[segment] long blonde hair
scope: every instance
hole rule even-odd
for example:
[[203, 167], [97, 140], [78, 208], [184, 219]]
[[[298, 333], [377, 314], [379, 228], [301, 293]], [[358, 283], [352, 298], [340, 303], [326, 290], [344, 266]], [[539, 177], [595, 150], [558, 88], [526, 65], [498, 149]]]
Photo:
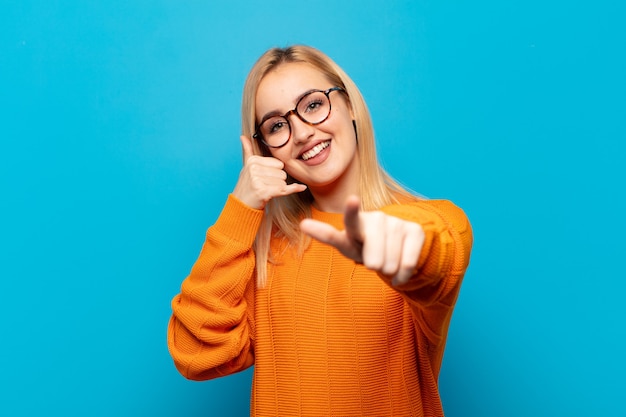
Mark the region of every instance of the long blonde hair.
[[[374, 210], [398, 201], [398, 197], [413, 199], [415, 198], [387, 174], [378, 162], [376, 151], [374, 133], [371, 118], [363, 97], [355, 84], [345, 72], [330, 58], [315, 48], [302, 45], [295, 45], [285, 48], [273, 48], [264, 53], [253, 66], [245, 82], [242, 103], [242, 134], [251, 138], [256, 129], [256, 113], [255, 100], [258, 87], [262, 79], [272, 70], [283, 64], [290, 63], [306, 63], [316, 68], [334, 85], [344, 89], [352, 108], [358, 140], [357, 144], [360, 167], [359, 193], [362, 210]], [[273, 262], [270, 255], [270, 243], [273, 236], [279, 236], [286, 239], [290, 247], [298, 249], [300, 255], [311, 240], [299, 230], [299, 222], [306, 217], [310, 217], [313, 198], [308, 189], [303, 192], [273, 199], [265, 206], [265, 214], [254, 244], [256, 260], [257, 284], [261, 287], [265, 285], [267, 278], [267, 262]], [[269, 149], [259, 141], [252, 140], [254, 153], [258, 155], [270, 156]], [[293, 182], [293, 178], [288, 178], [288, 182]]]

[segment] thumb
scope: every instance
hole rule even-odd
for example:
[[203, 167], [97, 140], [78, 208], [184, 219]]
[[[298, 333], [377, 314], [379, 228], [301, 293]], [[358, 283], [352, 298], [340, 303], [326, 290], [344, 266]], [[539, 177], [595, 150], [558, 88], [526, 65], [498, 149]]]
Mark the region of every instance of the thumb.
[[254, 153], [251, 139], [244, 135], [241, 135], [240, 138], [242, 145], [243, 161], [246, 162], [248, 158], [254, 155]]

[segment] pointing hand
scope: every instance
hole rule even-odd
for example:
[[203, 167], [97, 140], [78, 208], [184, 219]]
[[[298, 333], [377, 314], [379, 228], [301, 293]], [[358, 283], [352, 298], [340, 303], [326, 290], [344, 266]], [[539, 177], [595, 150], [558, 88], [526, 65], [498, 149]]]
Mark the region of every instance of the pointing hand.
[[424, 242], [424, 230], [419, 224], [388, 215], [380, 211], [361, 211], [358, 197], [352, 196], [347, 200], [344, 215], [345, 230], [341, 231], [326, 223], [310, 219], [303, 220], [300, 225], [301, 230], [313, 238], [335, 247], [345, 256], [371, 269], [391, 278], [393, 286], [405, 284], [414, 275]]

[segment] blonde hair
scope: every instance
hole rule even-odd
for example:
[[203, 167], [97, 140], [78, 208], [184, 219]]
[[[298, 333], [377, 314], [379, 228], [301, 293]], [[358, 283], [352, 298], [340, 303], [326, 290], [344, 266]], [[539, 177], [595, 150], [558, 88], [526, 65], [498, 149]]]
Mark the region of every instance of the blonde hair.
[[[285, 48], [273, 48], [264, 53], [253, 66], [245, 82], [242, 103], [242, 134], [251, 138], [256, 129], [256, 113], [255, 100], [258, 87], [262, 79], [272, 70], [283, 64], [292, 63], [307, 63], [321, 72], [333, 85], [344, 89], [353, 112], [355, 127], [358, 139], [357, 143], [360, 167], [359, 193], [362, 210], [374, 210], [398, 201], [398, 197], [412, 199], [416, 198], [388, 175], [380, 165], [377, 158], [374, 134], [371, 118], [365, 102], [356, 85], [344, 71], [330, 58], [315, 48], [302, 45], [296, 45]], [[306, 217], [310, 217], [313, 198], [308, 189], [303, 192], [273, 199], [266, 205], [264, 218], [255, 240], [254, 247], [256, 259], [257, 285], [264, 286], [267, 279], [267, 262], [275, 262], [270, 255], [270, 243], [273, 235], [286, 239], [289, 247], [294, 248], [301, 254], [311, 240], [299, 230], [299, 222]], [[258, 140], [252, 140], [254, 153], [258, 155], [271, 156], [269, 149]], [[293, 178], [288, 178], [288, 182], [293, 182]]]

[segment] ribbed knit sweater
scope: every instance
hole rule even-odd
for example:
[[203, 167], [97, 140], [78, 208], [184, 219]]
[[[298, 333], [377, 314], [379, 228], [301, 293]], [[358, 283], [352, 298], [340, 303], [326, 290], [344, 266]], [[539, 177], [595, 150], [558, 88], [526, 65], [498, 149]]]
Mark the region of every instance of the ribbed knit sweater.
[[[279, 240], [272, 241], [272, 251], [278, 262], [268, 264], [268, 279], [265, 288], [256, 288], [255, 258], [252, 246], [264, 212], [249, 208], [231, 195], [216, 223], [207, 231], [206, 240], [199, 257], [172, 303], [173, 312], [168, 329], [168, 347], [178, 370], [189, 379], [204, 380], [231, 374], [255, 365], [250, 414], [258, 416], [443, 416], [437, 381], [451, 315], [469, 259], [472, 242], [471, 228], [465, 214], [450, 202], [442, 200], [427, 200], [384, 207], [385, 213], [422, 224], [426, 237], [415, 277], [402, 287], [391, 287], [390, 279], [344, 257], [335, 248], [313, 240], [300, 259], [291, 250], [284, 251]], [[343, 215], [313, 210], [312, 217], [343, 230]]]

